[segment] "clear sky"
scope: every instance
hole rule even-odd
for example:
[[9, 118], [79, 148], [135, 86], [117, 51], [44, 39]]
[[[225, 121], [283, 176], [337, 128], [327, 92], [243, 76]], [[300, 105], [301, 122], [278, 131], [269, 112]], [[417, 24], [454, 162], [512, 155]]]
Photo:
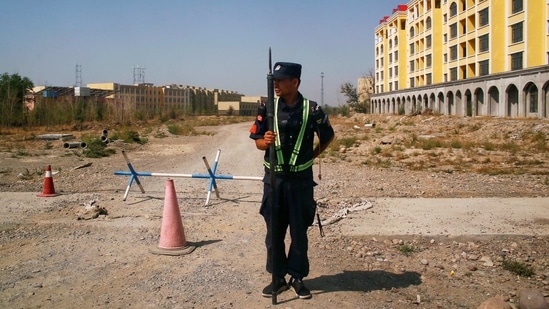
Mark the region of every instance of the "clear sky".
[[133, 67], [145, 67], [145, 82], [161, 85], [171, 83], [236, 91], [249, 96], [267, 95], [268, 49], [272, 48], [273, 63], [277, 61], [299, 62], [303, 65], [301, 92], [310, 99], [321, 102], [321, 72], [324, 72], [324, 104], [337, 106], [345, 103], [345, 97], [338, 92], [341, 84], [349, 82], [356, 86], [357, 80], [374, 68], [374, 30], [383, 16], [392, 14], [392, 9], [408, 1], [386, 0], [283, 0], [274, 1], [256, 0], [148, 0], [3, 0], [0, 4], [0, 73], [19, 74], [32, 80], [35, 85], [73, 86], [76, 82], [76, 64], [81, 65], [82, 83], [116, 82], [126, 84], [133, 84]]

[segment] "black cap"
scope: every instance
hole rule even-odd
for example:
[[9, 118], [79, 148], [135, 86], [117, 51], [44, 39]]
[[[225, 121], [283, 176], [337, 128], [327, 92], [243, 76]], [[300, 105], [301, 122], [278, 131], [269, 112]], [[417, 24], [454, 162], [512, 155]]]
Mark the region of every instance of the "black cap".
[[297, 78], [300, 79], [302, 66], [301, 65], [296, 63], [282, 62], [278, 62], [274, 64], [273, 73], [273, 77], [276, 79]]

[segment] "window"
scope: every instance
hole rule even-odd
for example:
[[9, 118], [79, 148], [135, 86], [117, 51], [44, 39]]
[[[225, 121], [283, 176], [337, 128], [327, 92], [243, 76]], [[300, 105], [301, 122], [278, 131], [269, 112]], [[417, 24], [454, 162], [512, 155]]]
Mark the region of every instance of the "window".
[[511, 55], [511, 70], [519, 70], [523, 68], [523, 52], [519, 52]]
[[415, 63], [412, 59], [412, 61], [410, 61], [410, 72], [414, 72], [415, 70]]
[[432, 55], [430, 54], [426, 56], [426, 65], [427, 67], [431, 67], [432, 65]]
[[485, 34], [485, 35], [480, 36], [478, 40], [479, 40], [478, 45], [479, 43], [479, 51], [481, 52], [485, 52], [489, 50], [489, 34]]
[[398, 77], [398, 66], [395, 66], [394, 69], [394, 73], [395, 77]]
[[426, 21], [426, 25], [427, 29], [431, 29], [432, 25], [432, 22], [431, 17], [428, 17]]
[[391, 64], [393, 61], [393, 54], [389, 54], [389, 63]]
[[414, 27], [411, 27], [410, 30], [410, 36], [412, 39], [415, 35], [415, 31]]
[[426, 81], [427, 85], [431, 85], [432, 83], [432, 74], [430, 73], [426, 75]]
[[389, 78], [392, 78], [393, 76], [393, 70], [391, 67], [389, 70]]
[[398, 51], [395, 51], [394, 54], [394, 58], [395, 62], [398, 61]]
[[394, 83], [395, 91], [398, 90], [398, 81], [395, 81]]
[[453, 39], [457, 37], [457, 23], [455, 23], [450, 26], [450, 38]]
[[448, 61], [448, 54], [446, 53], [443, 55], [444, 63], [447, 63]]
[[479, 61], [479, 76], [484, 76], [489, 74], [489, 60]]
[[426, 46], [427, 48], [431, 48], [432, 44], [432, 39], [431, 35], [428, 35], [426, 38]]
[[413, 42], [411, 45], [410, 43], [410, 55], [414, 55], [415, 51], [415, 46]]
[[379, 60], [380, 59], [376, 60], [376, 68], [379, 68]]
[[452, 81], [456, 81], [457, 79], [457, 68], [451, 68], [450, 71], [450, 80]]
[[410, 87], [415, 87], [415, 85], [414, 78], [410, 78], [409, 81], [410, 79]]
[[512, 38], [511, 37], [512, 43], [515, 43], [523, 41], [523, 22], [519, 22], [511, 26]]
[[444, 43], [447, 43], [447, 33], [444, 33], [443, 37], [444, 39]]
[[454, 1], [450, 6], [450, 17], [452, 17], [456, 15], [457, 15], [457, 5]]
[[512, 0], [512, 13], [514, 14], [522, 11], [523, 9], [523, 0]]
[[479, 15], [479, 26], [484, 26], [488, 25], [489, 21], [489, 13], [488, 8], [486, 8], [482, 10], [478, 13]]
[[395, 37], [394, 42], [394, 46], [397, 47], [398, 45], [398, 37]]
[[457, 60], [458, 56], [457, 49], [457, 45], [453, 45], [455, 46], [450, 47], [450, 60], [452, 61]]

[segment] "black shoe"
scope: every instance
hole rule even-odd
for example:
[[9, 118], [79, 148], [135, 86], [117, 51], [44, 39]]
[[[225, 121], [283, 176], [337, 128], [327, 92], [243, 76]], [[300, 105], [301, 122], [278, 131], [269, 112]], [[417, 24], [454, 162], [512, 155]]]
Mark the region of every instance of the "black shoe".
[[[286, 280], [283, 278], [276, 283], [276, 288], [277, 294], [279, 294], [284, 291], [288, 290], [288, 286]], [[262, 294], [262, 296], [267, 297], [272, 297], [272, 293], [273, 289], [272, 287], [272, 283], [270, 283], [263, 289]]]
[[296, 295], [297, 296], [301, 299], [308, 299], [312, 297], [311, 293], [310, 293], [309, 289], [307, 289], [303, 283], [302, 279], [292, 277], [289, 284]]

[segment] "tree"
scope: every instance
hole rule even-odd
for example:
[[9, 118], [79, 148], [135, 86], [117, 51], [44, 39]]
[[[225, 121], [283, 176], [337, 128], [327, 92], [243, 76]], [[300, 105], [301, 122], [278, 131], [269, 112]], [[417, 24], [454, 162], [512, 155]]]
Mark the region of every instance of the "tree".
[[9, 75], [8, 73], [5, 73], [0, 76], [0, 116], [0, 126], [6, 127], [9, 126], [20, 126], [24, 124], [27, 111], [26, 105], [24, 104], [25, 96], [34, 86], [32, 81], [26, 77], [22, 77], [18, 74]]
[[366, 106], [363, 102], [359, 102], [359, 98], [358, 93], [356, 87], [349, 82], [348, 82], [340, 86], [340, 93], [344, 94], [347, 98], [346, 102], [350, 108], [356, 112], [363, 113], [367, 111]]

